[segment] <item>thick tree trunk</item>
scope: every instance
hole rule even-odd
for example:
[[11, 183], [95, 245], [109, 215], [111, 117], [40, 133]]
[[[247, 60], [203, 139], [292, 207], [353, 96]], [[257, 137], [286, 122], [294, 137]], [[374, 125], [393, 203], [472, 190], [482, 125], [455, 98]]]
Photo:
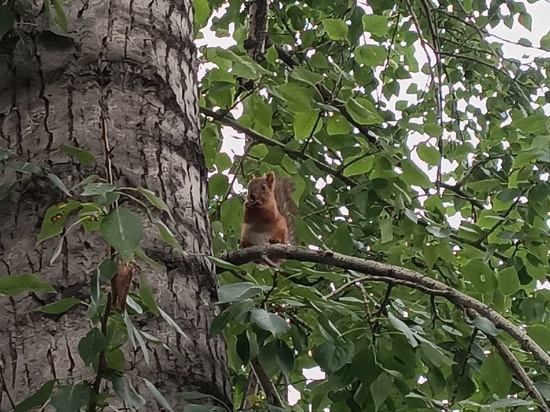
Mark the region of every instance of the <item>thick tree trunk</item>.
[[[145, 252], [166, 266], [166, 272], [155, 272], [143, 263], [142, 269], [150, 279], [159, 306], [171, 316], [191, 339], [187, 340], [174, 332], [163, 320], [151, 316], [141, 321], [140, 327], [161, 339], [171, 350], [149, 344], [150, 366], [145, 363], [141, 352], [126, 345], [126, 368], [134, 376], [146, 377], [176, 406], [182, 403], [174, 394], [179, 391], [192, 390], [204, 392], [230, 403], [230, 393], [224, 343], [219, 339], [207, 340], [207, 333], [215, 312], [214, 305], [216, 292], [213, 268], [204, 255], [212, 252], [207, 209], [206, 173], [199, 136], [195, 49], [193, 43], [191, 0], [150, 2], [142, 0], [82, 1], [74, 0], [65, 4], [72, 40], [42, 32], [33, 32], [25, 39], [32, 56], [27, 55], [8, 38], [0, 43], [0, 147], [9, 149], [26, 161], [44, 166], [60, 177], [70, 187], [92, 173], [105, 177], [104, 140], [109, 140], [115, 185], [143, 186], [154, 191], [167, 202], [174, 216], [173, 232], [191, 257], [185, 260], [156, 238], [152, 231], [147, 231], [141, 245]], [[52, 266], [49, 262], [59, 239], [49, 240], [37, 246], [36, 241], [45, 210], [64, 196], [48, 180], [14, 172], [0, 164], [0, 184], [20, 179], [18, 189], [0, 203], [0, 275], [35, 273], [56, 288], [58, 295], [21, 294], [13, 298], [0, 297], [0, 368], [6, 384], [3, 391], [0, 380], [0, 411], [7, 411], [34, 392], [46, 381], [54, 378], [65, 384], [95, 377], [92, 369], [84, 366], [78, 355], [77, 344], [90, 327], [82, 310], [77, 308], [62, 316], [47, 316], [31, 311], [46, 302], [74, 296], [88, 300], [89, 274], [105, 256], [105, 245], [97, 238], [78, 230], [69, 232], [60, 256]], [[87, 149], [97, 155], [97, 163], [85, 168], [58, 150], [61, 143]], [[133, 378], [138, 391], [145, 394], [143, 381]], [[151, 402], [144, 409], [148, 411], [160, 410]]]

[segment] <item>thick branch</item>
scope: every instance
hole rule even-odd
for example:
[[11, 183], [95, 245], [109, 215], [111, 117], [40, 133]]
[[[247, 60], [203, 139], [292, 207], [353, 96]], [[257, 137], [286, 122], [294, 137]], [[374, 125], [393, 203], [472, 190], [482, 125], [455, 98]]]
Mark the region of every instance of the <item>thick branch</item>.
[[444, 297], [458, 307], [472, 309], [488, 319], [497, 327], [509, 333], [519, 344], [525, 350], [529, 352], [543, 365], [550, 371], [550, 357], [525, 331], [518, 327], [492, 308], [481, 302], [443, 283], [425, 276], [412, 270], [382, 263], [340, 254], [328, 251], [316, 251], [305, 248], [279, 244], [275, 245], [258, 246], [238, 250], [222, 256], [223, 259], [233, 264], [237, 265], [260, 260], [264, 254], [271, 259], [291, 259], [319, 263], [359, 272], [389, 284], [401, 284], [408, 287], [420, 290], [432, 295]]

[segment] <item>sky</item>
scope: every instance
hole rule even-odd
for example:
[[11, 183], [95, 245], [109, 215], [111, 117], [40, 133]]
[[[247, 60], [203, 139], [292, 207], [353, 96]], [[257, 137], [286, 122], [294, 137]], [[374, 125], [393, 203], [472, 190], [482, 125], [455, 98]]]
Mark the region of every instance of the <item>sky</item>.
[[[540, 39], [550, 31], [550, 1], [540, 0], [534, 4], [523, 1], [527, 11], [532, 17], [532, 32], [528, 30], [516, 22], [511, 30], [502, 24], [491, 30], [491, 34], [507, 40], [502, 47], [505, 57], [514, 58], [524, 62], [532, 61], [534, 57], [543, 55], [550, 58], [550, 53], [535, 49], [515, 44], [520, 38], [528, 39], [536, 47], [540, 46]], [[226, 153], [232, 158], [243, 153], [244, 141], [244, 136], [229, 128], [224, 128], [224, 140], [221, 151]], [[196, 41], [198, 47], [206, 45], [210, 47], [229, 47], [236, 43], [231, 37], [223, 38], [217, 38], [213, 32], [203, 29], [204, 38]], [[426, 84], [428, 78], [422, 74], [417, 74], [411, 79], [401, 84], [401, 90], [406, 91], [409, 83]], [[435, 168], [429, 169], [413, 151], [412, 158], [425, 172], [435, 182]], [[322, 379], [325, 375], [319, 368], [304, 370], [305, 378], [310, 379]], [[412, 147], [427, 138], [419, 134], [414, 134], [408, 139], [407, 146]], [[291, 387], [289, 393], [289, 400], [292, 405], [299, 399], [299, 393]], [[418, 58], [420, 67], [426, 60], [424, 49], [418, 47]], [[460, 217], [456, 216], [449, 219], [451, 225], [457, 228], [460, 222]], [[210, 66], [203, 65], [198, 72], [200, 78]], [[405, 94], [401, 97], [392, 99], [391, 103], [411, 97]], [[238, 193], [244, 188], [239, 184], [235, 184], [234, 189]], [[454, 166], [447, 162], [443, 167], [448, 169]], [[490, 39], [502, 43], [496, 36]], [[366, 12], [370, 13], [369, 7], [365, 7]], [[506, 14], [506, 10], [503, 6], [503, 14]], [[480, 107], [483, 107], [483, 103], [479, 101]], [[235, 114], [240, 112], [237, 107]], [[222, 15], [223, 11], [217, 14]], [[549, 285], [544, 286], [550, 289]]]

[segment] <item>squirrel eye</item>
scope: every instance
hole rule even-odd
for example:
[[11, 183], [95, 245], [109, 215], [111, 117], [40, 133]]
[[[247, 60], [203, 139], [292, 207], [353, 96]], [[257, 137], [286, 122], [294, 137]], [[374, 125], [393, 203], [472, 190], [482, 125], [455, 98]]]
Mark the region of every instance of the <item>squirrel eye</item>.
[[266, 190], [266, 185], [262, 185], [262, 190], [266, 191], [264, 190]]

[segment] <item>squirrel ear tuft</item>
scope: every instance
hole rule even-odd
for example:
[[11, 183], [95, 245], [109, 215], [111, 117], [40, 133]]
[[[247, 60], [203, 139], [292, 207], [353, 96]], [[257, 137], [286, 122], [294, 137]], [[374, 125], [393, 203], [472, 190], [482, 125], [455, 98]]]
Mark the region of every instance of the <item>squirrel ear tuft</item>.
[[275, 176], [273, 172], [269, 172], [266, 176], [266, 180], [269, 187], [273, 187], [273, 185], [275, 181]]

